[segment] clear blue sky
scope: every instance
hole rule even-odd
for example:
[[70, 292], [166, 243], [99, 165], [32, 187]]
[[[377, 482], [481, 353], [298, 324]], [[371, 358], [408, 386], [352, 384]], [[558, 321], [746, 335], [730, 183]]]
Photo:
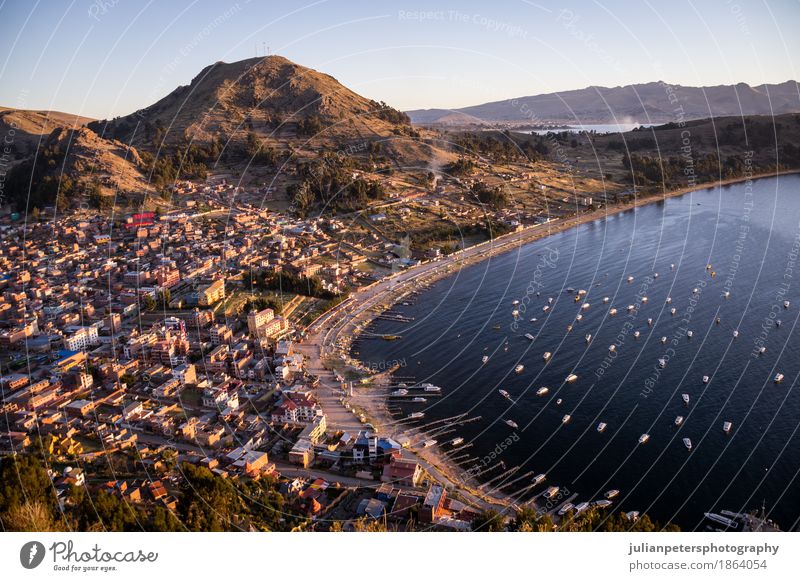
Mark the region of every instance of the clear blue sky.
[[126, 114], [153, 102], [181, 84], [186, 84], [205, 66], [218, 60], [235, 61], [263, 53], [263, 46], [298, 63], [326, 72], [365, 96], [383, 100], [401, 109], [436, 107], [452, 108], [512, 97], [601, 85], [609, 86], [658, 80], [687, 85], [779, 82], [798, 78], [800, 51], [800, 3], [796, 0], [707, 0], [560, 2], [514, 0], [484, 1], [359, 1], [173, 0], [158, 2], [121, 0], [0, 0], [0, 106], [61, 110], [100, 118]]

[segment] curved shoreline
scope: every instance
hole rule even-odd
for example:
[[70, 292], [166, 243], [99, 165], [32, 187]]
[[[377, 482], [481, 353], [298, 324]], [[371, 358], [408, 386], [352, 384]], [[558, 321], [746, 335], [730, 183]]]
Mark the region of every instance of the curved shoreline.
[[[335, 410], [337, 406], [344, 409], [344, 392], [337, 388], [333, 372], [325, 365], [324, 358], [334, 358], [352, 369], [365, 370], [358, 362], [349, 358], [350, 342], [359, 334], [362, 327], [409, 294], [457, 272], [463, 268], [582, 224], [599, 220], [632, 209], [698, 191], [761, 179], [800, 173], [799, 169], [709, 182], [660, 194], [638, 198], [626, 203], [527, 227], [521, 230], [458, 251], [439, 260], [423, 263], [380, 280], [357, 291], [345, 301], [319, 317], [309, 325], [303, 352], [309, 357], [309, 369], [320, 377], [322, 389], [330, 392], [319, 400], [326, 414], [342, 417], [341, 410]], [[462, 480], [463, 470], [450, 460], [439, 445], [406, 452], [419, 460], [434, 479], [456, 488], [476, 505], [495, 508], [513, 506], [513, 502], [504, 495], [492, 495], [477, 490], [477, 485]], [[386, 398], [382, 396], [351, 395], [345, 396], [364, 411], [377, 430], [392, 437], [410, 430], [401, 430], [385, 409]], [[351, 429], [355, 427], [329, 420], [330, 426]], [[345, 416], [353, 420], [352, 411], [346, 408]]]

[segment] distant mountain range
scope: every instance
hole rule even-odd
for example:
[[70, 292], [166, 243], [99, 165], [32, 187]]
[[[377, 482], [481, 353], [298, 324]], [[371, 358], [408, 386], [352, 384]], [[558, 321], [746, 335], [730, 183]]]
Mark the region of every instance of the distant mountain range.
[[679, 120], [681, 114], [685, 120], [722, 116], [778, 114], [800, 112], [800, 89], [795, 81], [751, 87], [745, 83], [705, 87], [671, 86], [659, 81], [655, 82], [614, 87], [591, 86], [584, 89], [522, 97], [456, 109], [425, 109], [406, 111], [414, 124], [457, 125], [495, 123], [609, 123], [662, 123]]

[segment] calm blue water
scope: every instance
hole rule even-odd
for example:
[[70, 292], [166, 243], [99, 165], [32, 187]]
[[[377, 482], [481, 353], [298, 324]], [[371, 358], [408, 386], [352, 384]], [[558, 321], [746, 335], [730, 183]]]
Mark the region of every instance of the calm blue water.
[[539, 135], [544, 135], [552, 131], [559, 132], [566, 131], [575, 133], [585, 131], [589, 132], [594, 131], [598, 133], [621, 133], [631, 131], [638, 127], [649, 127], [653, 124], [625, 123], [620, 123], [616, 124], [594, 124], [572, 125], [568, 125], [566, 129], [553, 130], [549, 129], [543, 130], [533, 130], [528, 133]]
[[[795, 385], [800, 369], [800, 343], [796, 326], [800, 309], [800, 266], [794, 263], [800, 232], [800, 176], [787, 176], [697, 192], [608, 217], [550, 237], [463, 270], [431, 287], [399, 312], [416, 319], [411, 324], [377, 321], [377, 331], [403, 335], [401, 340], [360, 339], [355, 348], [368, 362], [405, 358], [409, 365], [398, 373], [442, 386], [443, 397], [403, 408], [426, 411], [425, 422], [463, 412], [483, 418], [454, 432], [474, 444], [470, 451], [480, 459], [515, 431], [504, 423], [505, 418], [519, 423], [518, 440], [496, 457], [510, 467], [547, 473], [547, 482], [579, 494], [578, 501], [597, 499], [609, 488], [620, 489], [614, 508], [643, 511], [662, 522], [674, 521], [686, 529], [704, 529], [703, 511], [765, 509], [785, 530], [797, 528], [800, 515], [800, 396]], [[587, 290], [588, 310], [582, 310], [566, 287]], [[537, 398], [535, 391], [549, 385], [551, 394]], [[759, 337], [768, 351], [754, 356]], [[644, 431], [652, 436], [645, 446], [637, 443]], [[734, 423], [730, 435], [722, 432], [723, 421]], [[694, 448], [688, 453], [681, 440], [690, 437]], [[515, 402], [502, 398], [497, 389], [508, 390]], [[542, 312], [549, 296], [555, 300], [549, 313]], [[610, 359], [608, 346], [617, 343], [617, 357]], [[524, 308], [515, 326], [511, 310]], [[673, 423], [678, 414], [687, 418], [679, 429]], [[595, 430], [599, 421], [609, 424], [604, 434]], [[626, 308], [638, 299], [639, 308], [629, 315]], [[577, 382], [563, 383], [569, 373], [578, 374]], [[661, 356], [670, 359], [663, 370], [657, 364]], [[542, 360], [545, 350], [554, 353], [548, 364]], [[772, 382], [777, 372], [786, 375], [782, 383]], [[513, 372], [517, 363], [526, 366], [522, 374]], [[620, 309], [617, 317], [608, 315], [611, 306]], [[567, 412], [573, 417], [566, 425], [560, 420]], [[684, 392], [691, 396], [688, 407], [681, 399]], [[537, 336], [533, 343], [523, 336], [526, 332]], [[491, 356], [486, 366], [480, 362], [483, 354]]]

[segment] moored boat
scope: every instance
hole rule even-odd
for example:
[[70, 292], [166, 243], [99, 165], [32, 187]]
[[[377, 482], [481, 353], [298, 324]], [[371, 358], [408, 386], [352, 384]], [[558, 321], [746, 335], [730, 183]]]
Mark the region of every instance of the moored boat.
[[607, 426], [607, 424], [603, 422], [599, 422], [596, 429], [599, 433], [603, 433]]
[[683, 438], [683, 442], [687, 450], [691, 451], [692, 447], [692, 443], [690, 439], [688, 438]]
[[644, 433], [639, 437], [638, 443], [639, 441], [639, 444], [644, 444], [648, 442], [650, 438], [650, 434]]
[[536, 393], [538, 396], [542, 396], [547, 394], [549, 392], [549, 388], [547, 387], [540, 387], [537, 391]]

